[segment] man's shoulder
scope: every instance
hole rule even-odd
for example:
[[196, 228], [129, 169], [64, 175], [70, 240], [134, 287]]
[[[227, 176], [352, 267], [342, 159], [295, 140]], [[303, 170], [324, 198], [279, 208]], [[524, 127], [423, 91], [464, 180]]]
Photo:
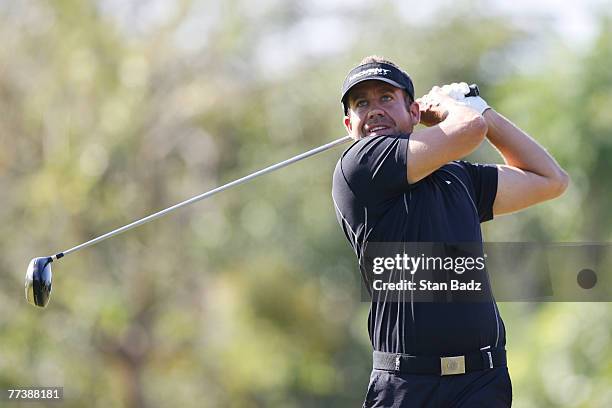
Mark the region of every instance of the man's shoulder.
[[343, 163], [348, 161], [361, 163], [366, 162], [370, 159], [379, 159], [381, 155], [385, 155], [391, 149], [398, 146], [398, 144], [404, 141], [407, 145], [410, 135], [408, 134], [401, 134], [399, 135], [385, 135], [365, 137], [354, 141], [351, 145], [346, 148], [340, 157], [339, 162]]

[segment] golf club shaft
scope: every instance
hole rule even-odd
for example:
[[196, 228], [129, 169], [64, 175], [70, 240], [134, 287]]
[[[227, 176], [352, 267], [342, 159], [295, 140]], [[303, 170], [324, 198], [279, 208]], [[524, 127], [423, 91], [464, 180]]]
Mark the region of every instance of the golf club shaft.
[[255, 178], [282, 168], [291, 164], [312, 156], [344, 143], [348, 142], [352, 138], [349, 136], [345, 136], [341, 138], [286, 160], [270, 166], [211, 190], [186, 200], [160, 211], [116, 229], [98, 237], [52, 256], [52, 260], [56, 260], [82, 249], [141, 225], [158, 218], [178, 209], [209, 197], [220, 192], [251, 180]]

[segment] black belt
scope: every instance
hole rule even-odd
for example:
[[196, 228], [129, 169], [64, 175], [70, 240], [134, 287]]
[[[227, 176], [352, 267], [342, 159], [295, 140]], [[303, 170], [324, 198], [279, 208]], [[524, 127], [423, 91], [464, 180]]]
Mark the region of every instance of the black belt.
[[488, 347], [476, 352], [458, 356], [437, 357], [431, 356], [416, 356], [398, 353], [392, 353], [373, 351], [373, 368], [383, 370], [414, 374], [452, 375], [487, 369], [491, 369], [495, 367], [506, 366], [506, 351], [502, 348], [492, 348]]

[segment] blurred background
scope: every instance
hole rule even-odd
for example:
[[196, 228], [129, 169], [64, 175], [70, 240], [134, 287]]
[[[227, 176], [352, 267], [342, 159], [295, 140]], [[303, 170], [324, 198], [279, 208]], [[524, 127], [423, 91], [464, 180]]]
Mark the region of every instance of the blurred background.
[[[477, 82], [488, 102], [547, 147], [572, 177], [572, 185], [562, 198], [483, 225], [487, 241], [604, 242], [612, 241], [612, 68], [612, 4], [608, 1], [434, 1], [425, 6], [402, 1], [331, 0], [76, 1], [1, 0], [0, 7], [0, 382], [2, 389], [30, 386], [64, 386], [64, 407], [354, 407], [362, 404], [372, 364], [366, 324], [368, 304], [360, 302], [357, 263], [335, 219], [330, 191], [332, 170], [343, 148], [330, 151], [190, 207], [54, 263], [54, 294], [47, 310], [35, 309], [24, 300], [23, 281], [29, 259], [58, 252], [238, 177], [344, 135], [338, 91], [345, 74], [366, 55], [379, 54], [396, 61], [410, 73], [421, 96], [434, 85], [458, 81]], [[516, 407], [612, 407], [612, 308], [609, 303], [511, 303], [499, 304], [508, 332], [509, 363]], [[501, 162], [493, 149], [485, 145], [470, 159], [482, 162]]]

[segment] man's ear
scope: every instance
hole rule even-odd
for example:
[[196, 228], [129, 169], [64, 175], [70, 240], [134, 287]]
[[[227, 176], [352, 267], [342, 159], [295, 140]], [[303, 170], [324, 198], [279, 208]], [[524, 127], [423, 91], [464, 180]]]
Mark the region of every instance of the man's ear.
[[416, 125], [420, 123], [420, 117], [421, 115], [419, 103], [415, 101], [410, 104], [409, 111], [411, 116], [413, 120], [413, 124]]
[[345, 115], [344, 118], [344, 124], [345, 128], [349, 134], [351, 134], [352, 128], [352, 124], [349, 115]]

